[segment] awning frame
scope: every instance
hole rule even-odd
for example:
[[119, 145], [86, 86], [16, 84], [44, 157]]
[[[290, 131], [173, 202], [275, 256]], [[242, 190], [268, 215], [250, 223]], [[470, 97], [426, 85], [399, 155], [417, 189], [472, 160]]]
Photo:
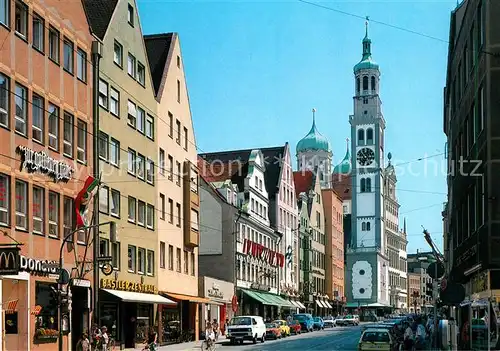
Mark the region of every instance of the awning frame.
[[153, 303], [158, 304], [171, 304], [176, 305], [177, 303], [161, 295], [156, 294], [152, 294], [133, 292], [119, 290], [107, 289], [100, 289], [116, 297], [125, 302]]

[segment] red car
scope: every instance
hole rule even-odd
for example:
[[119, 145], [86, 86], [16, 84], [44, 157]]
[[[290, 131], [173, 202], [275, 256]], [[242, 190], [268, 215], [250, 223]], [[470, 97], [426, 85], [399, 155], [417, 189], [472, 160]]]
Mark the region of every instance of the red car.
[[266, 323], [266, 339], [276, 339], [281, 338], [281, 330], [277, 324], [273, 323]]
[[301, 334], [301, 326], [299, 322], [297, 321], [291, 321], [293, 322], [289, 322], [290, 332], [294, 334]]

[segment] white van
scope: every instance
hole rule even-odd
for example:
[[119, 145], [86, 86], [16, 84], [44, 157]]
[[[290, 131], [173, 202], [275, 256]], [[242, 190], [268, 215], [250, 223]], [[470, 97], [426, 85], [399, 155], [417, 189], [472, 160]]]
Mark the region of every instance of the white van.
[[252, 341], [255, 344], [259, 339], [262, 343], [265, 342], [266, 327], [262, 317], [258, 316], [238, 316], [232, 318], [227, 329], [226, 339], [229, 339], [231, 344], [235, 344], [237, 342], [242, 343], [246, 340]]

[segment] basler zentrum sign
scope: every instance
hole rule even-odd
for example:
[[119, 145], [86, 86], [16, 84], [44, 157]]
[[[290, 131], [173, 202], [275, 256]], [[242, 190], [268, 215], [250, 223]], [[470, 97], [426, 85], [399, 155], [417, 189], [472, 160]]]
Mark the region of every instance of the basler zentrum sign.
[[0, 275], [11, 275], [18, 274], [20, 269], [20, 253], [19, 255], [20, 247], [0, 247]]

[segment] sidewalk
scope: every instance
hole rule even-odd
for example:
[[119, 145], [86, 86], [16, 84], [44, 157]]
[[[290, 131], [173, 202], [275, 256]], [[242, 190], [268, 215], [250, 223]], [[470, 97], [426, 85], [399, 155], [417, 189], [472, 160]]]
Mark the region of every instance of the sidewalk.
[[[202, 349], [201, 345], [202, 347], [203, 340], [198, 341], [182, 343], [178, 344], [174, 344], [163, 346], [158, 347], [158, 351], [185, 351], [198, 350], [198, 351]], [[222, 337], [224, 338], [218, 340], [215, 344], [220, 344], [226, 341], [226, 337]], [[134, 350], [136, 351], [140, 351], [143, 349], [139, 348], [138, 348]]]

